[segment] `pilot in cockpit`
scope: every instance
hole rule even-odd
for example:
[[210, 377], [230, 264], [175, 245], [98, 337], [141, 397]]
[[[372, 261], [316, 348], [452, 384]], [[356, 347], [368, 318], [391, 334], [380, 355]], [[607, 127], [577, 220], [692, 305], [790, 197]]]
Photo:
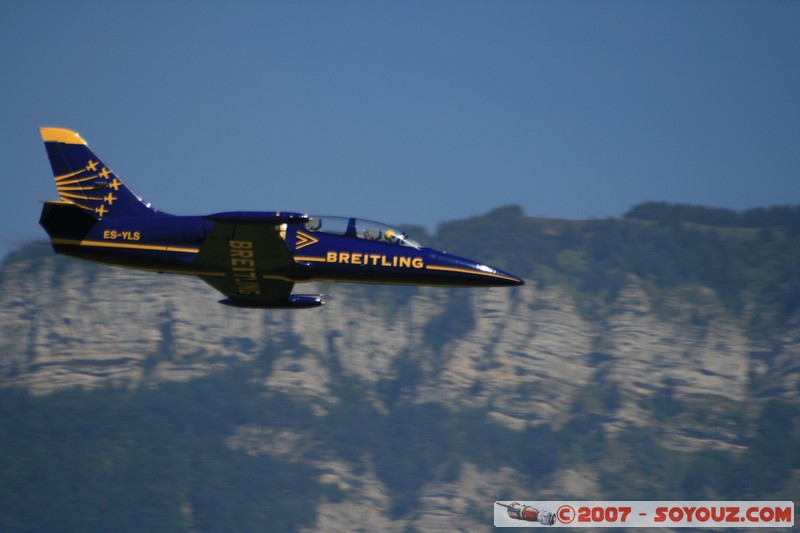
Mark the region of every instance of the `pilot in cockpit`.
[[380, 229], [374, 228], [364, 229], [363, 238], [369, 240], [380, 240], [381, 237], [381, 233]]

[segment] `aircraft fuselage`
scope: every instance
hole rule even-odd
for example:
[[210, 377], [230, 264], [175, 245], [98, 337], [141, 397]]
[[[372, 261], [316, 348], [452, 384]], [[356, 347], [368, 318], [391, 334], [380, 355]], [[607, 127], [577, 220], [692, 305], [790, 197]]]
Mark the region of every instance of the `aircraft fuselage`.
[[[200, 250], [213, 231], [215, 222], [207, 217], [158, 214], [147, 218], [108, 218], [82, 225], [62, 225], [59, 211], [75, 211], [69, 204], [46, 203], [40, 222], [50, 235], [55, 252], [110, 265], [169, 273], [196, 275], [256, 276], [263, 279], [281, 279], [293, 282], [325, 281], [367, 283], [458, 286], [489, 286], [518, 285], [522, 282], [512, 275], [470, 260], [421, 246], [416, 247], [356, 237], [355, 233], [339, 235], [309, 230], [306, 223], [279, 224], [279, 233], [294, 260], [294, 264], [275, 269], [268, 265], [261, 265], [255, 251], [259, 244], [247, 237], [230, 239], [227, 251], [213, 261], [197, 261]], [[351, 229], [358, 219], [350, 218]], [[275, 225], [265, 221], [265, 226]], [[72, 216], [83, 215], [79, 211]]]

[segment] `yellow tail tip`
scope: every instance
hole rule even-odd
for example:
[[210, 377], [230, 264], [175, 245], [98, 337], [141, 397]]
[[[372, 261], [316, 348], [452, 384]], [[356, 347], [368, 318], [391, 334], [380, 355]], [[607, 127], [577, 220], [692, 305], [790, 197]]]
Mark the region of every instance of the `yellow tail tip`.
[[41, 127], [40, 130], [41, 135], [44, 142], [58, 142], [68, 144], [78, 144], [85, 145], [87, 144], [80, 136], [77, 132], [65, 128]]

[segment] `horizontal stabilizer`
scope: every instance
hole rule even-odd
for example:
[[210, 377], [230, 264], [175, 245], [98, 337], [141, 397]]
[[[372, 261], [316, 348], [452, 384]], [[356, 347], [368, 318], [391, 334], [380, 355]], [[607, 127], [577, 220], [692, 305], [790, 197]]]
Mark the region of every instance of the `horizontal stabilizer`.
[[235, 211], [237, 212], [226, 212], [209, 215], [204, 218], [211, 221], [238, 224], [301, 224], [309, 222], [309, 215], [300, 213], [288, 212], [273, 212], [275, 211], [263, 212]]
[[259, 300], [236, 298], [229, 298], [219, 301], [221, 304], [233, 307], [244, 308], [275, 309], [294, 309], [319, 307], [325, 303], [320, 295], [308, 295], [292, 294], [285, 300], [263, 301]]

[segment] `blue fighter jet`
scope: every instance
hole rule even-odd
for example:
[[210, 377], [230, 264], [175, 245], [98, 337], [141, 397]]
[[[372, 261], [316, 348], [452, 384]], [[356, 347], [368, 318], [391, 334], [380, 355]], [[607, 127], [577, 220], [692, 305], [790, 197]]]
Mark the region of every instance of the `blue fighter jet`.
[[499, 269], [422, 246], [403, 232], [384, 224], [361, 219], [309, 215], [293, 212], [226, 212], [203, 216], [176, 216], [158, 211], [142, 201], [88, 146], [77, 133], [66, 128], [40, 128], [61, 200], [45, 202], [39, 222], [49, 235], [55, 252], [110, 265], [153, 271], [197, 276], [226, 296], [220, 303], [236, 307], [257, 308], [304, 308], [320, 306], [324, 303], [320, 295], [292, 294], [294, 283], [322, 281], [389, 284], [456, 286], [512, 286], [524, 284], [522, 280]]

